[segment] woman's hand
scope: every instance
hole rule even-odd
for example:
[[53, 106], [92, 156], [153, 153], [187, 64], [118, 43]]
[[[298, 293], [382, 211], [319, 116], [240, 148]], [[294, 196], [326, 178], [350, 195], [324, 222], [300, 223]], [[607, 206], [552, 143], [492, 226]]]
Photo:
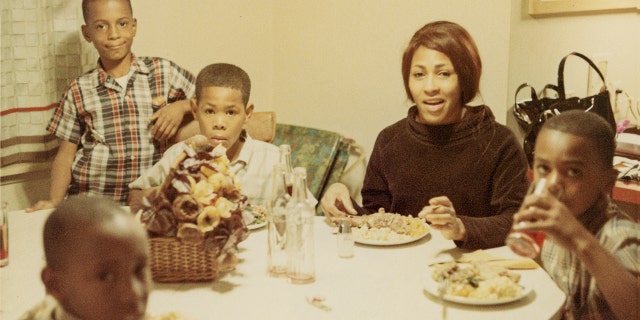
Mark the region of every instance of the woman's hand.
[[357, 213], [353, 206], [348, 188], [343, 183], [333, 183], [324, 194], [321, 200], [321, 206], [323, 211], [328, 218], [334, 218], [347, 216], [347, 214], [356, 215]]
[[420, 217], [431, 223], [431, 227], [440, 231], [445, 238], [451, 240], [464, 240], [466, 237], [466, 230], [461, 220], [457, 218], [455, 210], [450, 200], [445, 196], [438, 197], [435, 197], [429, 200], [429, 205], [424, 207], [418, 215]]

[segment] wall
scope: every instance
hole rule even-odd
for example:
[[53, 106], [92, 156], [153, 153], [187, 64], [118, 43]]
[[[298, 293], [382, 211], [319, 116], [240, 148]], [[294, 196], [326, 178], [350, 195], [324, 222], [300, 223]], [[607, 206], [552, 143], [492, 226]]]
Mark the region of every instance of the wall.
[[[455, 1], [323, 1], [312, 3], [281, 0], [279, 12], [287, 8], [296, 14], [279, 16], [276, 25], [276, 42], [288, 44], [278, 48], [275, 57], [277, 80], [274, 90], [274, 100], [283, 121], [337, 131], [360, 142], [369, 154], [379, 130], [406, 116], [405, 95], [400, 69], [402, 52], [415, 31], [426, 23], [435, 20], [450, 20], [460, 23], [474, 36], [482, 56], [485, 68], [481, 84], [481, 91], [487, 104], [491, 105], [503, 121], [505, 92], [507, 76], [506, 64], [508, 52], [509, 1], [497, 0], [479, 2]], [[489, 9], [498, 18], [488, 21], [471, 13]]]
[[274, 77], [274, 6], [271, 1], [239, 0], [235, 1], [165, 0], [137, 0], [132, 2], [134, 14], [138, 22], [138, 28], [132, 51], [137, 55], [158, 56], [170, 59], [196, 74], [206, 65], [217, 62], [226, 62], [239, 65], [249, 74], [253, 82], [252, 97], [258, 108], [264, 110], [272, 105]]
[[[527, 80], [537, 86], [555, 81], [557, 64], [564, 53], [576, 50], [590, 55], [609, 53], [609, 76], [636, 97], [640, 97], [639, 18], [638, 13], [613, 13], [594, 15], [579, 15], [534, 19], [526, 14], [526, 0], [448, 1], [338, 0], [304, 1], [285, 0], [259, 1], [135, 0], [134, 14], [138, 20], [138, 31], [133, 49], [137, 55], [156, 55], [170, 58], [195, 73], [209, 63], [224, 61], [238, 64], [247, 70], [254, 82], [252, 98], [258, 110], [275, 110], [279, 122], [310, 126], [340, 132], [362, 144], [369, 154], [379, 130], [406, 116], [407, 105], [400, 74], [400, 62], [402, 51], [415, 30], [431, 20], [447, 19], [458, 22], [468, 29], [477, 42], [484, 64], [481, 91], [485, 103], [492, 107], [499, 122], [508, 123], [508, 107], [513, 104], [513, 93], [519, 84]], [[46, 194], [48, 172], [25, 176], [19, 183], [2, 186], [2, 198], [15, 200], [12, 208], [22, 208]]]
[[[485, 68], [481, 86], [484, 99], [493, 108], [500, 122], [505, 122], [507, 91], [507, 73], [510, 1], [496, 0], [470, 3], [462, 0], [448, 1], [394, 1], [390, 0], [360, 1], [325, 0], [312, 2], [306, 1], [282, 0], [265, 2], [242, 0], [233, 2], [184, 0], [178, 4], [171, 1], [139, 0], [134, 2], [134, 14], [138, 20], [138, 31], [133, 50], [138, 54], [167, 56], [196, 73], [208, 63], [224, 61], [235, 63], [246, 69], [254, 82], [252, 98], [258, 110], [275, 110], [279, 122], [301, 125], [336, 131], [355, 139], [370, 152], [377, 134], [380, 130], [406, 115], [405, 97], [400, 70], [401, 55], [406, 44], [417, 29], [429, 21], [443, 19], [455, 21], [466, 27], [475, 38], [481, 52]], [[488, 9], [498, 18], [487, 21], [470, 13]]]
[[[599, 14], [562, 15], [534, 18], [527, 14], [527, 0], [517, 0], [511, 8], [511, 34], [509, 50], [509, 78], [508, 82], [509, 106], [513, 105], [515, 99], [513, 95], [520, 83], [527, 82], [540, 89], [547, 83], [557, 83], [558, 65], [563, 56], [573, 51], [585, 54], [597, 63], [601, 59], [607, 59], [606, 80], [612, 94], [618, 87], [640, 102], [640, 11], [633, 11]], [[565, 82], [568, 90], [579, 96], [587, 94], [588, 65], [578, 58], [571, 58], [567, 61]], [[630, 117], [624, 103], [616, 116], [619, 119]], [[517, 128], [511, 118], [509, 118], [510, 127]], [[518, 98], [526, 98], [526, 93]]]
[[[223, 61], [238, 64], [247, 70], [254, 82], [252, 98], [258, 110], [275, 110], [280, 122], [311, 126], [340, 132], [362, 144], [369, 154], [378, 131], [406, 115], [406, 106], [400, 71], [400, 61], [402, 50], [415, 30], [430, 20], [447, 19], [456, 21], [467, 27], [476, 39], [485, 63], [485, 72], [481, 87], [486, 102], [493, 106], [499, 119], [504, 122], [506, 93], [509, 22], [510, 1], [496, 0], [472, 3], [461, 0], [429, 2], [415, 0], [398, 2], [390, 0], [364, 1], [325, 0], [313, 2], [300, 2], [292, 0], [258, 1], [201, 1], [133, 0], [134, 15], [138, 20], [138, 32], [132, 49], [138, 55], [157, 55], [171, 59], [195, 73], [209, 63]], [[45, 196], [48, 188], [48, 171], [19, 177], [18, 183], [2, 184], [2, 197], [12, 200], [10, 207], [19, 209]], [[488, 9], [498, 18], [488, 22], [472, 13]], [[25, 7], [33, 2], [23, 1]], [[488, 28], [493, 32], [482, 32]]]
[[0, 7], [2, 32], [0, 42], [2, 50], [0, 70], [1, 78], [1, 108], [0, 115], [2, 148], [0, 162], [1, 166], [2, 186], [1, 199], [9, 202], [11, 209], [23, 207], [34, 201], [48, 196], [49, 173], [50, 165], [49, 160], [56, 150], [58, 142], [45, 129], [58, 100], [62, 92], [69, 82], [82, 72], [88, 60], [93, 68], [97, 57], [94, 50], [87, 50], [90, 46], [79, 37], [78, 27], [82, 18], [78, 14], [78, 5], [65, 0], [36, 0], [32, 1], [3, 1]]

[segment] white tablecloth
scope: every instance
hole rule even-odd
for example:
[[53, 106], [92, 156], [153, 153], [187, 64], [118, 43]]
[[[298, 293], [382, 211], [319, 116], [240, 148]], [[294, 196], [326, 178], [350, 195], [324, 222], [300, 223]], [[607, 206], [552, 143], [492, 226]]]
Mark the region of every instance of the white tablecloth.
[[[437, 297], [433, 297], [423, 290], [422, 281], [430, 262], [464, 254], [436, 231], [414, 243], [389, 247], [356, 245], [354, 258], [338, 258], [335, 236], [322, 217], [315, 220], [316, 282], [304, 285], [289, 284], [285, 278], [271, 278], [266, 275], [266, 228], [252, 231], [248, 239], [240, 244], [239, 263], [234, 271], [224, 274], [216, 282], [167, 284], [155, 283], [149, 300], [148, 312], [155, 315], [173, 311], [193, 319], [448, 319], [556, 319], [565, 299], [564, 295], [542, 269], [518, 271], [534, 286], [531, 294], [518, 301], [502, 305], [480, 306], [445, 303], [446, 311]], [[44, 289], [39, 276], [44, 261], [41, 240], [42, 227], [49, 210], [27, 214], [21, 211], [10, 212], [10, 265], [0, 269], [0, 319], [14, 320], [44, 297]], [[323, 310], [307, 303], [306, 297], [322, 297], [328, 309]], [[516, 257], [505, 247], [488, 250], [492, 254], [507, 257]]]

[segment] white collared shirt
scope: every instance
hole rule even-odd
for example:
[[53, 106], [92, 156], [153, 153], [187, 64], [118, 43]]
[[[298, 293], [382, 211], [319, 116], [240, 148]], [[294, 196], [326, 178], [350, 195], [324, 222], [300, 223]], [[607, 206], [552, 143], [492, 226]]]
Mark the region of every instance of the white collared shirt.
[[[230, 169], [235, 175], [235, 180], [241, 187], [242, 193], [249, 198], [249, 202], [258, 204], [269, 196], [270, 185], [273, 168], [279, 161], [279, 149], [274, 145], [261, 141], [253, 139], [248, 135], [237, 159], [230, 163]], [[168, 149], [157, 163], [129, 185], [129, 189], [147, 189], [161, 185], [169, 174], [170, 167], [178, 156], [186, 147], [185, 142], [179, 142]]]

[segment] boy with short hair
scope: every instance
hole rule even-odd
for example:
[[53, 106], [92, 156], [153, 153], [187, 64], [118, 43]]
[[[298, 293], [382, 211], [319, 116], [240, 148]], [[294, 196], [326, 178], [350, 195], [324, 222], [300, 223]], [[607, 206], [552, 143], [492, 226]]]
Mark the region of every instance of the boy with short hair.
[[[520, 210], [514, 217], [514, 229], [525, 231], [543, 231], [547, 236], [542, 249], [540, 258], [543, 266], [557, 284], [567, 294], [566, 319], [640, 319], [640, 256], [640, 225], [616, 206], [609, 197], [618, 173], [612, 166], [615, 149], [615, 134], [609, 124], [596, 114], [576, 110], [563, 113], [548, 120], [542, 128], [537, 138], [533, 163], [534, 180], [546, 178], [549, 190], [541, 195], [530, 195], [525, 198]], [[560, 194], [558, 199], [552, 194]]]
[[[247, 120], [252, 116], [254, 105], [249, 102], [251, 83], [249, 77], [245, 71], [235, 65], [224, 63], [218, 63], [207, 66], [201, 70], [196, 79], [196, 96], [191, 101], [191, 109], [193, 116], [198, 122], [201, 134], [207, 137], [209, 143], [215, 146], [221, 144], [227, 149], [226, 154], [230, 162], [229, 168], [235, 175], [236, 180], [242, 185], [242, 193], [248, 197], [250, 203], [256, 200], [266, 200], [274, 165], [279, 162], [279, 148], [273, 145], [262, 141], [252, 139], [243, 128]], [[161, 160], [144, 174], [129, 185], [130, 189], [129, 203], [134, 211], [140, 204], [141, 199], [150, 192], [150, 188], [159, 187], [168, 175], [172, 164], [178, 156], [185, 150], [187, 143], [183, 140], [168, 149]]]
[[106, 198], [73, 196], [62, 202], [47, 218], [43, 232], [43, 240], [46, 265], [42, 270], [41, 277], [48, 294], [44, 301], [23, 315], [21, 319], [51, 320], [82, 319], [144, 319], [150, 286], [149, 253], [146, 231], [133, 215], [111, 200]]
[[82, 34], [86, 41], [91, 42], [99, 53], [98, 67], [79, 77], [71, 83], [53, 115], [48, 130], [59, 138], [59, 148], [52, 166], [50, 196], [48, 200], [41, 201], [26, 210], [31, 211], [55, 207], [67, 194], [93, 194], [107, 196], [123, 204], [127, 202], [128, 184], [142, 174], [160, 159], [167, 145], [167, 139], [173, 136], [181, 124], [184, 114], [189, 112], [188, 100], [194, 93], [194, 76], [171, 61], [162, 58], [136, 57], [130, 50], [136, 33], [137, 21], [133, 16], [130, 0], [83, 0], [82, 6], [85, 23], [82, 27]]

